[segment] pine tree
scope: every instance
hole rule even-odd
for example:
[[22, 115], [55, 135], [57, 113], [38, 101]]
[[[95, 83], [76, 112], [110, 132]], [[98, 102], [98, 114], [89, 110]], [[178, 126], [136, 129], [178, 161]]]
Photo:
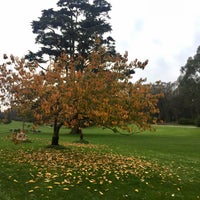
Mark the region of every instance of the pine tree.
[[[110, 36], [108, 34], [112, 29], [109, 23], [109, 12], [111, 9], [111, 5], [107, 1], [103, 0], [95, 0], [91, 3], [87, 0], [60, 0], [57, 4], [57, 9], [48, 9], [42, 11], [42, 15], [39, 19], [32, 22], [32, 27], [33, 33], [37, 35], [35, 42], [41, 45], [41, 47], [38, 52], [34, 53], [30, 51], [26, 58], [30, 60], [36, 60], [39, 62], [45, 62], [44, 55], [48, 55], [52, 59], [57, 59], [59, 55], [64, 52], [72, 58], [78, 57], [76, 55], [81, 55], [82, 57], [87, 59], [91, 51], [95, 48], [97, 49], [99, 45], [104, 45], [110, 53], [115, 53], [115, 43], [114, 39]], [[99, 38], [99, 43], [96, 42], [96, 38]], [[105, 34], [109, 36], [105, 37]], [[78, 67], [84, 67], [82, 65]]]

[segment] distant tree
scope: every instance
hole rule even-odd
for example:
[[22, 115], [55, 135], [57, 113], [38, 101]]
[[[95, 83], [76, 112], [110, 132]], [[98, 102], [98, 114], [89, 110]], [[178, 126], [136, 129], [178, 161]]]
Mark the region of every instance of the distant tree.
[[181, 73], [176, 82], [170, 83], [164, 83], [162, 82], [158, 85], [153, 85], [153, 93], [160, 92], [164, 93], [164, 97], [159, 100], [158, 105], [160, 111], [159, 118], [166, 122], [174, 122], [174, 121], [183, 123], [192, 124], [199, 115], [200, 113], [200, 47], [198, 47], [195, 57], [189, 57], [185, 66], [181, 67]]
[[178, 83], [179, 83], [178, 88], [179, 95], [182, 100], [182, 106], [183, 104], [182, 111], [182, 117], [195, 119], [200, 113], [200, 47], [198, 47], [196, 54], [194, 57], [189, 57], [187, 61], [186, 65], [181, 68], [181, 75], [179, 76]]
[[11, 111], [10, 109], [7, 109], [2, 112], [0, 112], [0, 123], [3, 122], [1, 123], [8, 124], [12, 122]]
[[[88, 0], [59, 0], [56, 9], [48, 9], [42, 11], [42, 15], [39, 19], [32, 22], [32, 27], [33, 33], [37, 35], [35, 42], [41, 46], [39, 51], [35, 53], [31, 52], [25, 57], [31, 60], [36, 60], [39, 62], [44, 62], [44, 55], [48, 55], [51, 59], [56, 60], [62, 53], [66, 53], [68, 55], [73, 59], [79, 55], [86, 59], [94, 48], [98, 48], [98, 46], [104, 44], [107, 48], [107, 50], [114, 54], [115, 50], [114, 43], [115, 43], [114, 39], [108, 34], [111, 30], [111, 26], [108, 21], [110, 17], [108, 13], [111, 9], [111, 5], [105, 0], [93, 0], [92, 3]], [[80, 69], [84, 67], [82, 62], [76, 67]], [[100, 43], [96, 44], [95, 40], [97, 36], [100, 40]], [[105, 33], [108, 36], [104, 37]]]
[[158, 107], [160, 111], [159, 114], [159, 119], [163, 121], [164, 122], [174, 122], [178, 120], [179, 113], [178, 109], [180, 104], [179, 97], [177, 91], [177, 86], [178, 88], [177, 82], [172, 82], [174, 83], [168, 82], [158, 82], [152, 85], [152, 92], [153, 94], [157, 94], [161, 93], [163, 94], [162, 98], [159, 99], [158, 103]]
[[[98, 50], [93, 50], [89, 56], [90, 63], [86, 59], [84, 64], [88, 66], [81, 71], [74, 70], [81, 59], [82, 62], [82, 55], [73, 60], [70, 56], [64, 53], [59, 56], [56, 61], [52, 61], [45, 71], [39, 71], [38, 63], [25, 63], [23, 59], [15, 61], [15, 69], [12, 71], [7, 71], [4, 81], [11, 83], [12, 87], [8, 88], [13, 95], [11, 103], [12, 109], [17, 108], [20, 112], [25, 113], [30, 109], [33, 111], [35, 119], [40, 123], [49, 123], [53, 124], [53, 130], [52, 145], [59, 145], [59, 131], [62, 126], [77, 126], [80, 131], [80, 139], [84, 139], [81, 129], [83, 124], [79, 122], [84, 121], [84, 126], [88, 126], [90, 122], [103, 127], [119, 127], [127, 130], [131, 132], [133, 128], [129, 125], [134, 123], [139, 130], [151, 129], [150, 123], [155, 122], [156, 119], [152, 119], [152, 115], [158, 112], [157, 105], [160, 94], [151, 94], [151, 85], [145, 84], [143, 79], [133, 83], [129, 80], [133, 77], [128, 72], [137, 68], [145, 68], [147, 61], [143, 63], [136, 60], [128, 64], [128, 56], [127, 52], [124, 56], [119, 55], [112, 57], [105, 49], [105, 47], [99, 47]], [[66, 73], [66, 65], [68, 66]]]

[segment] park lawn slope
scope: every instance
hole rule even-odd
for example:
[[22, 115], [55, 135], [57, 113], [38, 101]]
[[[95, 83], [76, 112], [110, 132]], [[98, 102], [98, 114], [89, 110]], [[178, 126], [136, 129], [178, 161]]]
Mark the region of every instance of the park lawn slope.
[[[84, 130], [86, 140], [90, 142], [89, 144], [78, 144], [72, 142], [78, 139], [78, 135], [72, 135], [66, 134], [70, 130], [62, 129], [60, 139], [60, 143], [66, 148], [54, 149], [46, 148], [51, 139], [51, 128], [43, 126], [39, 127], [41, 133], [34, 134], [29, 131], [28, 137], [33, 142], [15, 145], [11, 142], [9, 130], [13, 127], [13, 123], [9, 125], [1, 125], [0, 136], [1, 153], [0, 156], [0, 199], [80, 199], [120, 199], [199, 199], [199, 193], [198, 189], [199, 181], [199, 156], [200, 151], [199, 146], [200, 136], [199, 129], [195, 129], [164, 127], [159, 127], [156, 132], [151, 133], [147, 132], [128, 136], [112, 133], [108, 130], [104, 130], [94, 127]], [[17, 122], [14, 127], [19, 126]]]

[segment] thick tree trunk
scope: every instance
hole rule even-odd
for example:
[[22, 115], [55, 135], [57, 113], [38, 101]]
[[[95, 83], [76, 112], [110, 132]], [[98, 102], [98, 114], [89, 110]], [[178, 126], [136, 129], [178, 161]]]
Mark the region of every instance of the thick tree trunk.
[[79, 126], [77, 125], [75, 125], [75, 126], [71, 128], [70, 134], [80, 134]]
[[82, 129], [80, 129], [80, 140], [83, 140], [83, 136]]
[[52, 136], [52, 141], [51, 145], [59, 145], [58, 141], [59, 143], [59, 135], [54, 133], [53, 138]]
[[81, 127], [77, 124], [78, 125], [76, 125], [71, 129], [70, 134], [79, 134], [80, 136], [80, 140], [83, 140], [83, 135]]
[[63, 124], [62, 123], [58, 124], [57, 119], [55, 119], [54, 123], [52, 141], [51, 145], [59, 145], [59, 133], [60, 129]]

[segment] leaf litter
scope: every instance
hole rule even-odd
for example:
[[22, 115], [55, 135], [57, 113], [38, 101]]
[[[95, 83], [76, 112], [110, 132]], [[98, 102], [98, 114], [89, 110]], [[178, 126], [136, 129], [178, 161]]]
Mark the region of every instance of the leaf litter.
[[[149, 187], [150, 178], [159, 178], [161, 183], [164, 183], [176, 177], [176, 174], [171, 171], [169, 167], [163, 166], [155, 162], [150, 162], [137, 156], [125, 156], [118, 154], [110, 153], [106, 153], [100, 150], [96, 151], [92, 149], [105, 148], [102, 146], [95, 145], [71, 144], [73, 149], [60, 150], [50, 149], [46, 149], [34, 151], [24, 149], [9, 153], [7, 158], [10, 162], [17, 163], [21, 165], [30, 165], [30, 179], [25, 182], [27, 184], [33, 184], [32, 188], [27, 191], [32, 194], [36, 190], [41, 189], [38, 185], [42, 182], [47, 185], [45, 187], [50, 190], [53, 190], [57, 187], [61, 187], [64, 191], [68, 191], [75, 186], [83, 183], [87, 185], [86, 189], [90, 190], [92, 189], [102, 195], [109, 190], [107, 186], [112, 184], [116, 181], [126, 181], [131, 176], [140, 180], [140, 182]], [[104, 191], [96, 189], [102, 185], [106, 186]], [[133, 188], [133, 189], [136, 193], [140, 192], [139, 188]], [[178, 186], [178, 191], [180, 191], [180, 187]]]

